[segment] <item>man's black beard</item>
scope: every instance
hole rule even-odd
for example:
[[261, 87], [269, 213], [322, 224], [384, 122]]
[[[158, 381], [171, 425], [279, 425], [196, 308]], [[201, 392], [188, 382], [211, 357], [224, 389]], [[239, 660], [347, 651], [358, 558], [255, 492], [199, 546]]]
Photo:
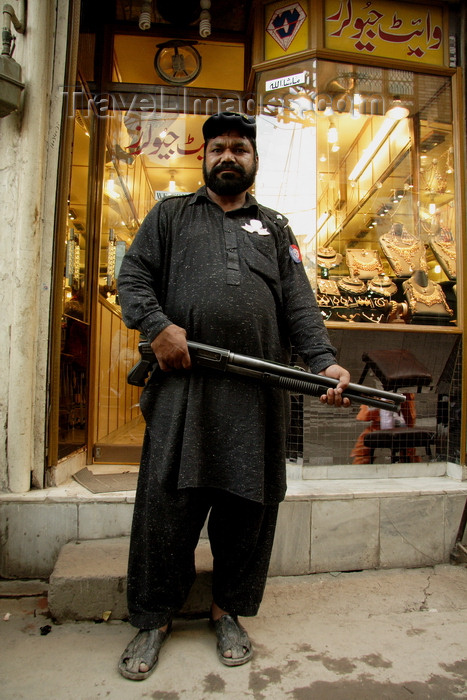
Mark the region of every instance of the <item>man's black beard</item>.
[[[246, 191], [251, 187], [255, 180], [256, 172], [256, 166], [254, 163], [249, 171], [246, 170], [240, 165], [233, 163], [228, 165], [222, 164], [214, 166], [208, 174], [205, 162], [203, 160], [203, 175], [207, 187], [218, 195], [236, 195]], [[231, 175], [227, 174], [229, 170], [236, 174]], [[222, 172], [221, 176], [218, 175]]]

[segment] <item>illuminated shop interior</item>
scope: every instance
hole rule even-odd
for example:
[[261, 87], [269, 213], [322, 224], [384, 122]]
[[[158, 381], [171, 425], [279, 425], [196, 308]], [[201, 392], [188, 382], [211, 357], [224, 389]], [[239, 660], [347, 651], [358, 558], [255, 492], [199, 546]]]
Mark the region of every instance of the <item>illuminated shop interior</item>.
[[[254, 191], [258, 201], [283, 213], [289, 219], [300, 246], [306, 270], [329, 328], [338, 335], [351, 326], [365, 334], [389, 325], [426, 332], [432, 326], [456, 329], [456, 171], [461, 165], [456, 161], [453, 137], [454, 120], [451, 77], [316, 59], [310, 59], [257, 72], [252, 112], [257, 115], [260, 167]], [[150, 87], [168, 85], [155, 68], [154, 56], [167, 37], [132, 35], [128, 32], [114, 37], [110, 99], [104, 121], [88, 106], [94, 80], [92, 37], [81, 36], [81, 68], [75, 112], [67, 229], [63, 231], [64, 259], [58, 457], [63, 457], [86, 445], [94, 462], [137, 464], [143, 432], [138, 389], [127, 384], [125, 375], [138, 358], [138, 334], [125, 328], [120, 314], [116, 284], [120, 263], [147, 212], [162, 198], [196, 191], [202, 183], [202, 123], [213, 108], [215, 91], [224, 90], [230, 102], [222, 108], [237, 110], [246, 106], [238, 98], [245, 84], [243, 43], [199, 39], [196, 46], [203, 68], [185, 89], [187, 107], [183, 114], [171, 111], [169, 90], [165, 110], [158, 109]], [[436, 317], [411, 312], [406, 292], [407, 279], [419, 268], [444, 296], [443, 312]], [[290, 456], [304, 460], [303, 435], [319, 443], [325, 440], [316, 405], [301, 401], [302, 419], [317, 425], [305, 430]], [[362, 426], [355, 422], [358, 405], [341, 420], [343, 439], [334, 462], [352, 464], [351, 448]], [[435, 392], [422, 397], [420, 419], [436, 430], [439, 411]], [[447, 334], [435, 375], [440, 380], [447, 355], [455, 352], [456, 336]], [[370, 290], [369, 283], [377, 277], [394, 290], [380, 305], [372, 303], [383, 296]], [[364, 281], [365, 292], [350, 304], [345, 279]], [[302, 76], [294, 87], [269, 87], [288, 74]], [[392, 256], [392, 238], [402, 241], [402, 257]], [[356, 382], [360, 371], [361, 351], [352, 370]], [[446, 444], [440, 444], [436, 456], [446, 458]], [[431, 341], [425, 333], [420, 345], [428, 348]], [[411, 268], [410, 254], [418, 255], [416, 268]], [[397, 265], [409, 265], [409, 274]], [[220, 62], [229, 70], [218, 71]]]

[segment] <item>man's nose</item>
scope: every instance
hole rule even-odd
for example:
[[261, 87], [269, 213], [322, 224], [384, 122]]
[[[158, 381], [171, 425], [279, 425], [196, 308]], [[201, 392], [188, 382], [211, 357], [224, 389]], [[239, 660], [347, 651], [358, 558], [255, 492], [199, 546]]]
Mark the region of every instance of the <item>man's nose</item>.
[[235, 157], [233, 153], [230, 149], [226, 149], [222, 154], [221, 162], [231, 162], [235, 160]]

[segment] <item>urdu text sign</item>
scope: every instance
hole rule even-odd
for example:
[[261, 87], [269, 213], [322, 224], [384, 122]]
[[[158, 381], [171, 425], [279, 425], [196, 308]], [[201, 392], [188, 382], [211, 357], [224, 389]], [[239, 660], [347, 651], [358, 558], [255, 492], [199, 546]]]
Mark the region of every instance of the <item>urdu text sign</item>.
[[444, 65], [444, 46], [443, 11], [441, 6], [394, 2], [386, 0], [372, 0], [366, 3], [359, 0], [325, 0], [325, 48], [368, 56], [382, 57], [435, 65]]

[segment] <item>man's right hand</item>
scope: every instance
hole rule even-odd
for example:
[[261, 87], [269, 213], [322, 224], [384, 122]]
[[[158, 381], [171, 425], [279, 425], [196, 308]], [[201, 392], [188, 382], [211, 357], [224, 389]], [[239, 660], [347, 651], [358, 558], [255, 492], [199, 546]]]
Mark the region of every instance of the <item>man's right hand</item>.
[[158, 334], [151, 344], [151, 346], [157, 358], [161, 370], [168, 371], [175, 369], [188, 369], [191, 365], [191, 360], [188, 349], [186, 338], [186, 331], [182, 328], [174, 324], [171, 324]]

